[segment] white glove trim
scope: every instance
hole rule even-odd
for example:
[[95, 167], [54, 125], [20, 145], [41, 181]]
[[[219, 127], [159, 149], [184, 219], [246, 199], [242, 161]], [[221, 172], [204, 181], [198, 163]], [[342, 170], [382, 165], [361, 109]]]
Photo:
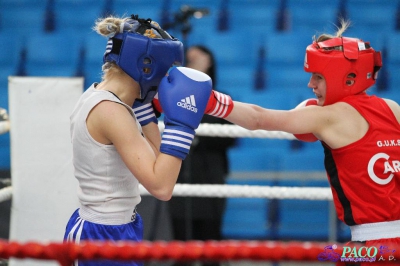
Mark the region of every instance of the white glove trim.
[[210, 80], [210, 77], [206, 74], [196, 70], [190, 68], [184, 67], [177, 67], [178, 70], [182, 73], [189, 78], [193, 80], [202, 82]]

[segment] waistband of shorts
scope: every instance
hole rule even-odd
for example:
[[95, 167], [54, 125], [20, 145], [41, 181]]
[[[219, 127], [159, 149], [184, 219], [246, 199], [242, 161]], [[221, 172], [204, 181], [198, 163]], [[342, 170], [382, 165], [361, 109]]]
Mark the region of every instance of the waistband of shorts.
[[394, 238], [400, 237], [400, 220], [396, 220], [394, 221], [384, 222], [372, 223], [350, 226], [352, 241], [364, 241], [381, 239]]
[[79, 210], [79, 214], [82, 219], [93, 223], [109, 225], [117, 225], [126, 224], [135, 221], [137, 213], [136, 208], [133, 209], [128, 211], [122, 212], [102, 213], [96, 212], [92, 210], [85, 206], [81, 206]]

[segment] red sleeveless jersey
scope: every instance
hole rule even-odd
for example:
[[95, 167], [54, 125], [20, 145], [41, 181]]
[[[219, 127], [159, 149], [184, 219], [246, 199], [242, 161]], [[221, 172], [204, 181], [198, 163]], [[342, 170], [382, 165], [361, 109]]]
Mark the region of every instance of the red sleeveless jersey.
[[391, 110], [383, 99], [365, 94], [346, 97], [342, 100], [355, 108], [366, 120], [369, 124], [369, 129], [363, 138], [347, 146], [332, 150], [323, 143], [325, 155], [325, 166], [332, 190], [334, 202], [339, 219], [348, 225], [400, 220], [400, 126]]

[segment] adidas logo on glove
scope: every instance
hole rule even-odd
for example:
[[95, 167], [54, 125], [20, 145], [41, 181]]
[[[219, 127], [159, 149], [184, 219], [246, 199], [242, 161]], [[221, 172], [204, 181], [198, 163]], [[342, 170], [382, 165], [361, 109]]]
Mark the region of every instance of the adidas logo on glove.
[[175, 67], [170, 70], [168, 75], [163, 78], [159, 85], [158, 92], [159, 101], [164, 111], [164, 120], [165, 128], [163, 132], [160, 148], [160, 152], [171, 155], [183, 160], [189, 152], [191, 144], [195, 135], [195, 129], [197, 129], [200, 123], [207, 105], [212, 89], [212, 82], [209, 76], [199, 71], [184, 67]]
[[189, 95], [191, 96], [181, 99], [181, 101], [177, 102], [177, 106], [178, 106], [191, 111], [195, 113], [197, 113], [198, 109], [197, 111], [195, 99], [194, 95]]

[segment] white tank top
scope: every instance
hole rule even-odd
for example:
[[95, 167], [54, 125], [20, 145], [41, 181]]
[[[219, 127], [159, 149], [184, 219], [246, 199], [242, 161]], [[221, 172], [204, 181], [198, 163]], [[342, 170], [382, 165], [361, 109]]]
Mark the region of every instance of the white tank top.
[[[124, 163], [121, 158], [114, 145], [105, 145], [98, 142], [91, 137], [87, 128], [86, 120], [90, 111], [100, 102], [106, 100], [116, 102], [125, 106], [134, 118], [135, 117], [130, 106], [126, 105], [110, 92], [102, 90], [96, 90], [93, 84], [90, 88], [83, 93], [75, 107], [70, 119], [70, 127], [73, 150], [73, 161], [75, 177], [78, 179], [79, 184], [78, 195], [81, 206], [80, 210], [80, 214], [83, 219], [96, 223], [105, 224], [122, 224], [130, 222], [132, 214], [136, 206], [141, 200], [139, 189], [139, 183]], [[135, 119], [139, 129], [141, 129], [140, 124]]]

